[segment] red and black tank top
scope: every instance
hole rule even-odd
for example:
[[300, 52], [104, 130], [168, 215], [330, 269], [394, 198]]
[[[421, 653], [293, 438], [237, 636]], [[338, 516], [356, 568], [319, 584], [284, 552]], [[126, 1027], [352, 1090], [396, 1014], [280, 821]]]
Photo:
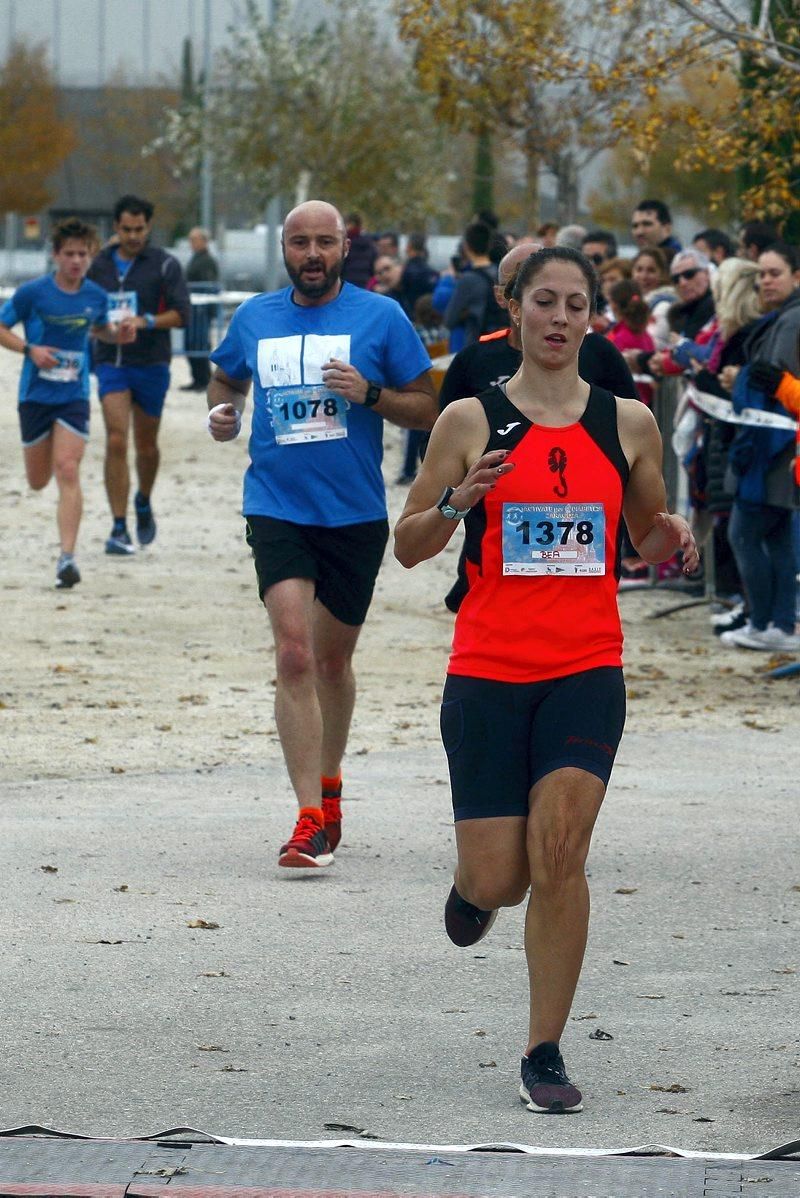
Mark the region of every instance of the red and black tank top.
[[623, 495], [630, 471], [618, 436], [616, 400], [612, 393], [592, 385], [584, 414], [578, 423], [558, 428], [535, 425], [509, 400], [502, 388], [496, 385], [479, 396], [491, 430], [484, 452], [505, 448], [514, 467], [465, 517], [467, 573], [470, 588], [457, 614], [448, 673], [513, 682], [534, 682], [597, 667], [621, 665], [622, 631], [617, 602]]

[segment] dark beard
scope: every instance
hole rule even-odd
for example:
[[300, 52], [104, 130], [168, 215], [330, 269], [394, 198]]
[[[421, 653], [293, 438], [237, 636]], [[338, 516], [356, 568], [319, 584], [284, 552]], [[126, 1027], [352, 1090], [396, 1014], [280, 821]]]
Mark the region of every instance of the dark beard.
[[320, 282], [311, 284], [304, 279], [301, 272], [295, 270], [284, 260], [285, 266], [290, 279], [295, 289], [303, 296], [310, 299], [320, 298], [331, 290], [340, 279], [343, 262], [342, 258], [333, 265]]

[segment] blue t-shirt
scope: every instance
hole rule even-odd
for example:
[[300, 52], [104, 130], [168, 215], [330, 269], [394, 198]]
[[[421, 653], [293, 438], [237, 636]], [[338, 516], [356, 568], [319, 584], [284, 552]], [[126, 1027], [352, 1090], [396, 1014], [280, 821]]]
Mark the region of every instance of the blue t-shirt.
[[0, 322], [10, 328], [20, 322], [24, 324], [28, 344], [45, 345], [60, 351], [58, 366], [40, 371], [29, 358], [25, 357], [19, 385], [19, 402], [33, 401], [46, 404], [59, 404], [90, 398], [88, 341], [91, 327], [107, 324], [108, 296], [104, 290], [89, 280], [84, 280], [77, 292], [67, 292], [58, 287], [52, 275], [48, 274], [23, 284], [0, 309]]
[[236, 310], [224, 340], [210, 357], [232, 379], [254, 379], [254, 405], [249, 450], [251, 462], [244, 479], [244, 514], [267, 516], [295, 523], [335, 527], [386, 518], [386, 502], [382, 472], [383, 418], [362, 404], [349, 404], [322, 385], [321, 365], [333, 357], [351, 363], [367, 380], [393, 388], [405, 386], [430, 368], [430, 358], [398, 302], [345, 283], [337, 298], [321, 306], [305, 307], [292, 302], [292, 287], [248, 299]]
[[135, 259], [130, 259], [124, 258], [114, 249], [112, 256], [119, 278], [120, 286], [122, 286], [127, 273]]

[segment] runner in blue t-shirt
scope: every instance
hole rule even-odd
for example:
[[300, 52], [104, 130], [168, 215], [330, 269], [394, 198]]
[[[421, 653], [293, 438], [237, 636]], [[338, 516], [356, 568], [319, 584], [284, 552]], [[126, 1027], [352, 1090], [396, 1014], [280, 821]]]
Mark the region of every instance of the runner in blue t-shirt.
[[[89, 376], [88, 341], [90, 333], [106, 341], [125, 343], [135, 338], [135, 330], [123, 321], [113, 330], [107, 325], [108, 297], [102, 289], [85, 278], [96, 239], [95, 229], [74, 217], [59, 223], [53, 230], [52, 243], [55, 272], [24, 283], [0, 309], [0, 345], [25, 356], [19, 387], [19, 414], [26, 474], [30, 487], [42, 490], [55, 474], [59, 495], [57, 515], [61, 549], [56, 572], [56, 587], [69, 588], [81, 580], [73, 555], [82, 511], [79, 469], [89, 431]], [[24, 339], [11, 330], [20, 322], [24, 327]]]
[[341, 271], [349, 246], [342, 217], [332, 205], [313, 200], [290, 211], [283, 225], [283, 256], [292, 286], [278, 293], [255, 296], [240, 306], [220, 347], [210, 356], [217, 368], [208, 391], [209, 429], [215, 440], [228, 441], [238, 435], [250, 383], [254, 380], [254, 409], [243, 508], [262, 599], [271, 622], [276, 652], [276, 722], [290, 779], [301, 810], [293, 833], [279, 853], [279, 865], [306, 869], [330, 865], [341, 834], [341, 766], [356, 696], [352, 660], [389, 533], [381, 468], [383, 420], [405, 428], [429, 429], [437, 416], [437, 405], [429, 374], [430, 358], [398, 303], [342, 282]]

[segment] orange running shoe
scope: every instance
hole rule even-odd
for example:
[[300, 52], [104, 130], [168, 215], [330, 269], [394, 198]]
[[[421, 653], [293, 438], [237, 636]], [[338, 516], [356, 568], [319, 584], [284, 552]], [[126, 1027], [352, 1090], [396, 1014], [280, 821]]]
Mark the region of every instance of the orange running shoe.
[[333, 864], [334, 858], [325, 829], [320, 821], [320, 814], [318, 809], [306, 807], [300, 809], [298, 820], [291, 837], [279, 850], [278, 866], [293, 868], [322, 868]]

